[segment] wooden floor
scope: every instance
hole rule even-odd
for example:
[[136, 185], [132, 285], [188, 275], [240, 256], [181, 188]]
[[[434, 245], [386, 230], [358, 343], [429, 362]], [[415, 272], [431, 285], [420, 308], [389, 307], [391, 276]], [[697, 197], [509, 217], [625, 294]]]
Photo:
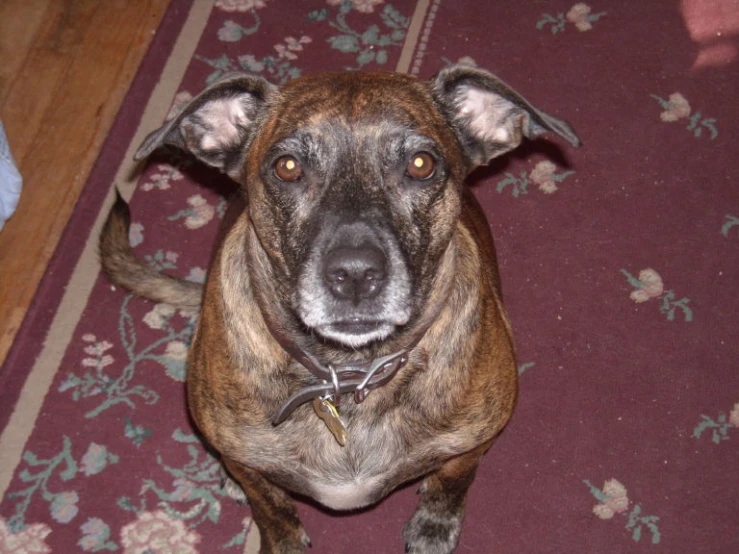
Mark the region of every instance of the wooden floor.
[[0, 112], [15, 160], [24, 178], [24, 187], [19, 207], [0, 233], [0, 365], [4, 360], [54, 249], [132, 79], [170, 0], [0, 0]]

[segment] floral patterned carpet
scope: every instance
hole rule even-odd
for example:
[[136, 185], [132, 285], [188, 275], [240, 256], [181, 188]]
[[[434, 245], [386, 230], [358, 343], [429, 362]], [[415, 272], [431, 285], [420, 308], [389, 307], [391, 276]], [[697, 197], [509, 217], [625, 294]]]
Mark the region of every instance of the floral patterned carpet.
[[[153, 267], [202, 282], [212, 243], [233, 185], [184, 156], [158, 154], [138, 168], [130, 156], [143, 137], [211, 81], [228, 71], [243, 70], [281, 82], [309, 72], [361, 68], [397, 70], [428, 78], [446, 64], [462, 60], [494, 71], [543, 109], [570, 121], [585, 143], [578, 151], [554, 139], [539, 139], [472, 175], [469, 182], [486, 210], [497, 242], [506, 303], [513, 323], [520, 361], [521, 397], [514, 419], [485, 459], [470, 495], [458, 553], [576, 553], [625, 552], [726, 554], [739, 552], [739, 479], [736, 474], [739, 440], [739, 165], [735, 138], [739, 125], [739, 4], [738, 0], [554, 1], [478, 0], [216, 0], [174, 0], [138, 74], [0, 376], [0, 554], [122, 552], [126, 554], [257, 553], [259, 537], [248, 510], [224, 496], [217, 465], [190, 426], [184, 403], [185, 354], [198, 314], [143, 301], [113, 287], [100, 276], [94, 245], [115, 184], [132, 201], [132, 244]], [[362, 514], [335, 515], [303, 502], [298, 506], [317, 553], [402, 553], [401, 527], [413, 511], [416, 496], [409, 486]]]

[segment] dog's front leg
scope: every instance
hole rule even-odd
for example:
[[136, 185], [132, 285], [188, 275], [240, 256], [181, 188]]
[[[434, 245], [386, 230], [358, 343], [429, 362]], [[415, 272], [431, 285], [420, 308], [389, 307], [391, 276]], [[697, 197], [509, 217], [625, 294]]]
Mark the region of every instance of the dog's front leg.
[[256, 471], [236, 462], [223, 460], [225, 465], [229, 472], [239, 483], [243, 488], [252, 511], [253, 520], [259, 528], [261, 540], [260, 554], [300, 554], [304, 552], [306, 547], [311, 545], [311, 541], [299, 519], [294, 502], [285, 491], [272, 483]]
[[483, 455], [491, 445], [490, 441], [471, 451], [449, 460], [438, 470], [425, 478], [419, 490], [421, 498], [413, 518], [405, 525], [403, 532], [407, 553], [418, 554], [450, 554], [455, 550], [461, 530], [467, 492], [474, 479], [477, 468]]

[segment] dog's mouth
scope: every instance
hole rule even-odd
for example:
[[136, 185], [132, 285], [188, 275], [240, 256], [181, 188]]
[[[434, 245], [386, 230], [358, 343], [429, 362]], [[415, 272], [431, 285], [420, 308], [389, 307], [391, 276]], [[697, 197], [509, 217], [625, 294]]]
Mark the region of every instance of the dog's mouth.
[[372, 333], [378, 330], [382, 326], [386, 324], [385, 322], [378, 320], [363, 320], [359, 318], [354, 318], [349, 320], [339, 321], [330, 325], [332, 329], [338, 332], [353, 334], [361, 334]]
[[387, 320], [364, 319], [357, 317], [355, 318], [340, 320], [320, 325], [316, 330], [320, 335], [326, 338], [351, 347], [359, 347], [364, 346], [372, 342], [387, 338], [395, 329], [395, 324]]

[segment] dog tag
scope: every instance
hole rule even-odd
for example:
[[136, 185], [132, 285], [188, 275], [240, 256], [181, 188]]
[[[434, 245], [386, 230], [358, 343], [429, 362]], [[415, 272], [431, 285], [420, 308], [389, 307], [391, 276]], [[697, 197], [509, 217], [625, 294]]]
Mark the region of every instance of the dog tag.
[[341, 446], [345, 446], [347, 435], [346, 427], [340, 417], [337, 408], [327, 399], [323, 399], [318, 397], [313, 400], [313, 406], [314, 410], [318, 416], [325, 424], [336, 440]]

